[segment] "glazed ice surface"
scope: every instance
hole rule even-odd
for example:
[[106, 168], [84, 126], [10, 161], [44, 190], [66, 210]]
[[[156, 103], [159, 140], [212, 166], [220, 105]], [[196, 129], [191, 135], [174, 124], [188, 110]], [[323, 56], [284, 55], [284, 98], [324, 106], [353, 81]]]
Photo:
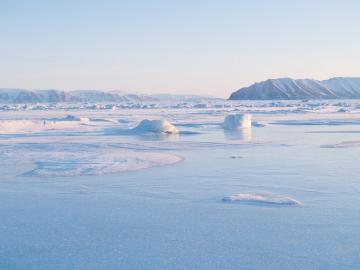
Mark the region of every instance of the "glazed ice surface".
[[[0, 268], [7, 269], [263, 269], [357, 269], [360, 262], [360, 213], [357, 208], [360, 203], [359, 190], [360, 110], [359, 101], [263, 102], [213, 102], [197, 104], [131, 104], [114, 107], [107, 104], [96, 106], [82, 104], [50, 106], [45, 110], [34, 105], [2, 107], [0, 128], [0, 221]], [[222, 124], [227, 114], [251, 114], [253, 125], [251, 129], [224, 130]], [[132, 132], [143, 119], [167, 121], [180, 132]]]

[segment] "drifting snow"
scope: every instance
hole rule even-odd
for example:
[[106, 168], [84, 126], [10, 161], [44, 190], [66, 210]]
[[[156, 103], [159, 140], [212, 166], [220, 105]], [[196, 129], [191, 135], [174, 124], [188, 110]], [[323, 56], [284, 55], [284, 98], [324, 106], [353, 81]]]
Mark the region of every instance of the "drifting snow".
[[223, 202], [233, 202], [254, 203], [266, 204], [285, 205], [300, 205], [303, 203], [293, 198], [285, 196], [279, 196], [267, 194], [266, 195], [262, 194], [256, 194], [238, 193], [240, 194], [236, 194], [228, 196], [223, 198]]
[[179, 133], [179, 131], [177, 128], [167, 121], [163, 120], [151, 120], [145, 119], [140, 122], [138, 126], [133, 129], [134, 132], [141, 133], [165, 133], [170, 134]]
[[225, 130], [235, 130], [243, 128], [251, 128], [252, 124], [251, 123], [251, 115], [249, 114], [237, 114], [233, 115], [230, 115], [226, 116], [222, 125]]

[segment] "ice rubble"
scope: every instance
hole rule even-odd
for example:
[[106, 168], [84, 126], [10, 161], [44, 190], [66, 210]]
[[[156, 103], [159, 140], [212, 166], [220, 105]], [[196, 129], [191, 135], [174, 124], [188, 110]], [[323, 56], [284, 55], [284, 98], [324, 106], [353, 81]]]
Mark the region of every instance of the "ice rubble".
[[134, 132], [143, 133], [166, 133], [170, 134], [179, 133], [179, 130], [174, 126], [172, 124], [165, 120], [150, 120], [146, 119], [141, 121], [138, 125], [138, 126], [133, 129]]
[[283, 205], [300, 205], [303, 203], [291, 197], [266, 194], [258, 194], [242, 193], [238, 193], [240, 194], [236, 194], [225, 197], [221, 200], [224, 202], [234, 202], [255, 203], [266, 204]]
[[242, 128], [251, 128], [252, 124], [251, 123], [251, 115], [249, 114], [230, 114], [232, 115], [227, 115], [224, 120], [223, 125], [222, 125], [225, 130], [236, 130]]

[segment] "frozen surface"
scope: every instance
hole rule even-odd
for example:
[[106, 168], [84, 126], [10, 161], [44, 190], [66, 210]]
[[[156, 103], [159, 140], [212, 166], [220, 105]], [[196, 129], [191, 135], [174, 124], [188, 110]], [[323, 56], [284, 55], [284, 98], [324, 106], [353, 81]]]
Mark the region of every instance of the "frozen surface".
[[[293, 101], [231, 102], [227, 101], [136, 103], [16, 104], [0, 106], [0, 269], [267, 269], [312, 269], [357, 270], [360, 264], [360, 196], [359, 137], [360, 102], [356, 100], [311, 101]], [[176, 133], [158, 132], [119, 132], [133, 130], [144, 119], [167, 121], [181, 132]], [[232, 114], [252, 114], [252, 129], [224, 130], [222, 126], [225, 117]]]

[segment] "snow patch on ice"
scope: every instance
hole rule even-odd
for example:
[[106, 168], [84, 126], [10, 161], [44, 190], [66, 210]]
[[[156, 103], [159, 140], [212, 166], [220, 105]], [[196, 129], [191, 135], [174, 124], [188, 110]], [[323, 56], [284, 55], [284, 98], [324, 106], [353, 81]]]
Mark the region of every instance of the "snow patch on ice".
[[328, 125], [332, 126], [349, 125], [360, 125], [360, 119], [340, 119], [342, 120], [334, 119], [322, 119], [318, 120], [282, 120], [270, 123], [272, 124], [279, 125]]
[[225, 130], [235, 130], [243, 128], [251, 128], [252, 124], [251, 123], [251, 115], [249, 114], [230, 114], [232, 115], [227, 115], [224, 120], [223, 125], [222, 125]]
[[237, 203], [235, 202], [244, 203], [250, 203], [278, 205], [300, 205], [303, 203], [293, 198], [286, 196], [282, 196], [267, 194], [258, 194], [242, 193], [238, 193], [240, 194], [236, 194], [225, 197], [221, 200], [224, 202]]
[[351, 148], [360, 147], [360, 141], [346, 141], [344, 142], [343, 142], [336, 144], [323, 145], [320, 147], [325, 148]]
[[0, 165], [15, 164], [13, 163], [22, 164], [35, 163], [36, 168], [31, 171], [24, 173], [23, 176], [31, 176], [44, 177], [61, 176], [65, 177], [70, 176], [95, 175], [99, 175], [129, 171], [134, 171], [149, 168], [174, 164], [183, 161], [181, 157], [173, 154], [156, 151], [137, 150], [135, 145], [133, 150], [129, 144], [120, 145], [104, 144], [61, 143], [53, 143], [49, 144], [45, 143], [22, 143], [11, 145], [0, 144], [0, 157], [1, 155]]
[[77, 159], [55, 160], [51, 162], [47, 161], [40, 161], [36, 163], [37, 168], [29, 172], [24, 174], [24, 176], [51, 177], [56, 177], [60, 176], [64, 177], [90, 175], [99, 175], [124, 172], [127, 171], [135, 171], [153, 167], [157, 167], [174, 164], [179, 162], [182, 160], [179, 156], [163, 153], [140, 152], [136, 151], [126, 150], [127, 151], [122, 150], [121, 152], [117, 151], [110, 153], [102, 153], [99, 155], [92, 155], [90, 159], [80, 160]]

